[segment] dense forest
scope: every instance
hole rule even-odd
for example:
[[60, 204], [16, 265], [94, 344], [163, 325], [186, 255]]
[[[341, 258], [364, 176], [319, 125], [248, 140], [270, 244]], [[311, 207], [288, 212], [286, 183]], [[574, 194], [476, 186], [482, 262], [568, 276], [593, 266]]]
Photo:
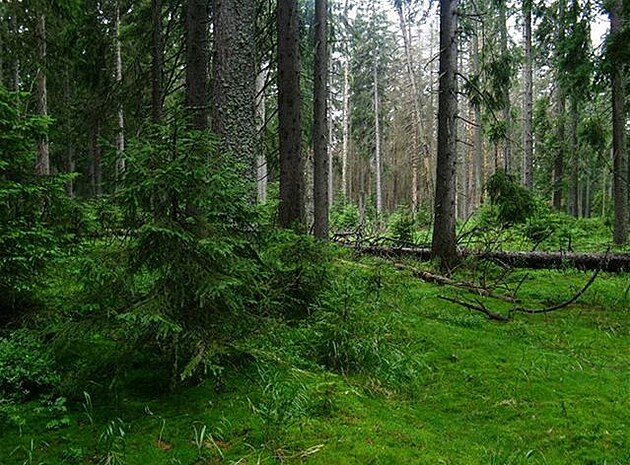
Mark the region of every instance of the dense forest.
[[0, 0], [0, 464], [252, 464], [256, 463], [387, 464], [428, 463], [479, 464], [630, 464], [630, 286], [628, 120], [630, 5], [623, 0], [369, 0]]

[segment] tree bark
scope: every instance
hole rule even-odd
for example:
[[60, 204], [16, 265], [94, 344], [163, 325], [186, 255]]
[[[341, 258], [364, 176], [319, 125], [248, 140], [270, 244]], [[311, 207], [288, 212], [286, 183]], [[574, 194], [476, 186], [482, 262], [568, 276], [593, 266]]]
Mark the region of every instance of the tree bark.
[[[37, 84], [37, 111], [38, 115], [44, 117], [48, 116], [48, 101], [46, 75], [46, 58], [47, 52], [46, 39], [46, 28], [45, 17], [42, 13], [37, 19], [36, 29], [35, 33], [36, 37], [38, 62], [38, 66], [36, 78]], [[37, 155], [35, 171], [37, 175], [41, 176], [50, 174], [50, 165], [49, 142], [47, 134], [40, 136], [37, 142]]]
[[439, 260], [441, 268], [449, 270], [456, 266], [459, 260], [456, 244], [455, 223], [455, 202], [456, 186], [455, 181], [457, 157], [457, 83], [456, 79], [457, 67], [457, 12], [458, 0], [440, 0], [440, 54], [439, 77], [438, 126], [438, 146], [436, 176], [436, 191], [434, 213], [434, 224], [432, 240], [432, 255]]
[[124, 120], [124, 113], [121, 93], [123, 80], [122, 65], [122, 55], [120, 33], [121, 22], [120, 17], [120, 5], [117, 0], [116, 4], [115, 33], [116, 31], [115, 43], [115, 59], [116, 79], [119, 95], [118, 99], [117, 118], [116, 153], [116, 172], [117, 176], [121, 176], [125, 169], [125, 162], [123, 154], [125, 149]]
[[[475, 206], [480, 206], [482, 202], [484, 177], [484, 166], [483, 147], [481, 105], [474, 105], [474, 120], [475, 124], [474, 131], [474, 144], [475, 160], [474, 165], [475, 187]], [[475, 74], [479, 74], [481, 70], [480, 68], [479, 45], [479, 32], [475, 31], [473, 38], [473, 65]]]
[[223, 149], [232, 153], [243, 166], [242, 175], [253, 184], [256, 176], [255, 168], [257, 149], [255, 105], [256, 96], [255, 29], [256, 5], [254, 0], [213, 0], [214, 64], [212, 103], [212, 128], [215, 133], [221, 136]]
[[382, 173], [381, 141], [380, 126], [379, 94], [378, 85], [378, 65], [375, 61], [373, 73], [374, 107], [375, 129], [375, 168], [376, 174], [375, 178], [376, 184], [376, 212], [379, 221], [381, 219], [383, 211]]
[[190, 128], [200, 130], [208, 129], [208, 55], [207, 51], [208, 35], [207, 31], [208, 11], [208, 0], [187, 0], [186, 8], [185, 29], [186, 59], [185, 100], [185, 105], [188, 115]]
[[342, 190], [344, 203], [349, 200], [348, 179], [348, 167], [349, 145], [350, 120], [349, 95], [350, 92], [349, 87], [349, 59], [347, 56], [344, 65], [344, 74], [343, 97], [343, 124], [342, 147]]
[[[625, 131], [626, 120], [625, 101], [624, 74], [623, 63], [617, 60], [612, 60], [612, 114], [613, 136], [613, 191], [614, 213], [614, 225], [613, 240], [615, 244], [623, 244], [627, 242], [628, 214], [627, 175], [628, 177]], [[623, 25], [623, 0], [615, 0], [610, 12], [611, 34], [616, 37], [621, 33]]]
[[298, 10], [297, 0], [278, 0], [277, 26], [278, 30], [278, 109], [280, 144], [280, 200], [278, 222], [280, 227], [304, 228], [303, 169], [303, 161], [301, 153], [301, 102], [299, 49]]
[[313, 142], [314, 170], [314, 235], [319, 238], [328, 239], [329, 225], [328, 166], [329, 162], [328, 153], [328, 111], [327, 107], [328, 97], [328, 57], [327, 16], [327, 0], [315, 0], [315, 53], [314, 76], [314, 111]]
[[[256, 82], [256, 110], [258, 138], [260, 146], [264, 148], [266, 120], [266, 106], [265, 87], [268, 74], [266, 70], [260, 70], [257, 75]], [[267, 187], [268, 183], [267, 162], [264, 150], [260, 148], [257, 154], [257, 199], [258, 203], [265, 203], [267, 199]]]
[[152, 79], [151, 108], [151, 119], [154, 124], [159, 124], [162, 122], [163, 106], [163, 56], [164, 50], [163, 39], [162, 6], [162, 0], [152, 0], [151, 4], [152, 24], [152, 67], [151, 71]]
[[531, 191], [533, 187], [533, 64], [532, 41], [532, 0], [523, 0], [524, 30], [524, 40], [525, 52], [523, 74], [524, 91], [523, 96], [523, 186]]
[[565, 100], [564, 91], [557, 82], [557, 87], [555, 92], [556, 104], [556, 151], [553, 164], [553, 176], [552, 185], [553, 187], [552, 200], [553, 209], [562, 210], [562, 197], [564, 174], [565, 131]]

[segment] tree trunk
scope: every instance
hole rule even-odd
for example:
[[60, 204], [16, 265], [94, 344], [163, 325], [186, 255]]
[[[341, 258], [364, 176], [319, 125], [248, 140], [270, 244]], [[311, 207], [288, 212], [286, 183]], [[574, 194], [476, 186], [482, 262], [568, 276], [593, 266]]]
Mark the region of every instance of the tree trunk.
[[523, 184], [527, 189], [532, 190], [533, 186], [533, 65], [532, 42], [532, 4], [531, 0], [525, 0], [523, 4], [524, 28], [524, 38], [525, 52], [523, 74], [524, 91], [523, 96]]
[[[38, 61], [38, 66], [36, 78], [37, 84], [37, 114], [45, 118], [48, 114], [46, 71], [46, 32], [45, 17], [42, 13], [37, 20], [36, 31], [36, 37]], [[47, 134], [39, 137], [37, 144], [37, 155], [35, 171], [37, 175], [50, 175], [50, 169], [49, 142]]]
[[186, 60], [185, 103], [191, 129], [203, 130], [208, 128], [208, 56], [207, 49], [208, 35], [207, 31], [208, 11], [208, 0], [187, 0], [186, 8], [185, 27]]
[[266, 114], [266, 106], [265, 87], [268, 74], [266, 70], [260, 70], [256, 79], [256, 110], [258, 138], [261, 149], [258, 150], [257, 157], [257, 199], [258, 203], [265, 203], [267, 200], [267, 186], [268, 182], [267, 163], [265, 153], [263, 149], [265, 140]]
[[403, 2], [395, 2], [399, 18], [400, 26], [404, 44], [406, 69], [408, 78], [411, 86], [413, 103], [412, 108], [412, 131], [411, 135], [412, 139], [411, 154], [412, 185], [411, 186], [412, 196], [411, 207], [412, 215], [415, 215], [419, 204], [419, 173], [420, 145], [418, 135], [420, 122], [419, 95], [416, 84], [411, 49], [411, 38], [403, 13]]
[[151, 4], [152, 22], [152, 81], [151, 116], [153, 124], [160, 124], [162, 121], [163, 105], [163, 60], [164, 47], [163, 43], [162, 4], [162, 0], [152, 0]]
[[[502, 90], [501, 88], [503, 103], [502, 115], [505, 126], [505, 135], [502, 152], [503, 162], [503, 169], [506, 174], [510, 174], [512, 167], [512, 161], [511, 136], [512, 128], [511, 113], [510, 90], [511, 85], [509, 81], [502, 83]], [[499, 0], [499, 18], [501, 55], [506, 57], [508, 53], [507, 10], [506, 0]]]
[[118, 99], [117, 120], [116, 151], [116, 172], [117, 176], [121, 176], [125, 169], [125, 162], [123, 154], [125, 147], [124, 124], [124, 115], [121, 90], [123, 80], [122, 67], [122, 56], [121, 49], [120, 28], [121, 24], [120, 17], [120, 6], [117, 0], [116, 5], [115, 32], [116, 30], [115, 47], [115, 57], [116, 79], [119, 95]]
[[438, 122], [438, 146], [436, 176], [436, 191], [434, 213], [434, 226], [432, 240], [432, 255], [440, 261], [440, 267], [444, 269], [451, 269], [457, 264], [459, 259], [456, 246], [455, 223], [455, 180], [457, 157], [457, 83], [456, 79], [457, 67], [457, 12], [458, 0], [440, 0], [440, 52], [439, 81]]
[[552, 200], [552, 205], [555, 210], [562, 210], [562, 204], [563, 176], [565, 144], [565, 98], [563, 89], [558, 85], [555, 92], [556, 104], [556, 142], [557, 146], [553, 166], [553, 178], [552, 183], [553, 187]]
[[[481, 206], [483, 194], [484, 174], [483, 140], [482, 133], [482, 122], [481, 109], [480, 105], [474, 105], [474, 120], [475, 124], [474, 131], [474, 146], [475, 160], [474, 165], [475, 187], [475, 207]], [[477, 30], [473, 37], [473, 59], [474, 73], [479, 74], [481, 70], [480, 68], [479, 47], [479, 35]]]
[[375, 149], [376, 191], [376, 211], [378, 220], [380, 221], [383, 211], [383, 203], [382, 180], [381, 176], [382, 172], [380, 121], [379, 101], [378, 80], [378, 72], [377, 63], [375, 63], [373, 72], [374, 106], [375, 130]]
[[576, 99], [570, 99], [571, 109], [569, 116], [569, 135], [568, 139], [570, 159], [570, 179], [568, 201], [568, 214], [575, 217], [579, 216], [578, 204], [579, 175], [580, 159], [578, 149], [577, 133], [578, 117], [578, 107]]
[[232, 153], [244, 166], [242, 175], [249, 181], [253, 183], [255, 179], [255, 167], [257, 156], [257, 148], [255, 106], [256, 94], [255, 29], [256, 5], [254, 0], [213, 0], [214, 61], [212, 108], [212, 128], [215, 133], [221, 136], [223, 149]]
[[[628, 217], [627, 176], [628, 176], [625, 134], [626, 117], [623, 63], [617, 60], [612, 60], [612, 114], [613, 136], [613, 182], [614, 224], [613, 240], [615, 244], [623, 244], [627, 242]], [[610, 12], [611, 30], [613, 37], [618, 35], [622, 32], [623, 18], [623, 0], [615, 0]]]
[[278, 107], [280, 148], [280, 200], [278, 220], [279, 226], [286, 227], [303, 228], [304, 222], [303, 173], [303, 162], [301, 154], [301, 107], [298, 10], [297, 0], [278, 0], [277, 26], [278, 30]]
[[314, 76], [314, 108], [313, 145], [314, 167], [314, 233], [316, 237], [327, 240], [329, 227], [328, 166], [329, 161], [328, 154], [328, 113], [327, 109], [328, 95], [328, 49], [327, 26], [327, 0], [315, 0], [315, 53]]
[[342, 157], [342, 190], [344, 203], [345, 202], [349, 201], [348, 178], [348, 166], [349, 144], [349, 134], [350, 130], [349, 127], [350, 123], [349, 121], [350, 117], [349, 104], [349, 92], [350, 94], [349, 85], [349, 58], [346, 57], [346, 60], [344, 64], [344, 75], [343, 98], [343, 124]]

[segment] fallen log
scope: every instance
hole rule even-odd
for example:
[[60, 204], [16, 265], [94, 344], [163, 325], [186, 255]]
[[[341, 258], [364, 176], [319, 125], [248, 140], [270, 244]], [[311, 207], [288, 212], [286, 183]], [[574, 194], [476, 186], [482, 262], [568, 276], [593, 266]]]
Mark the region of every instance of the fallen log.
[[[467, 258], [471, 257], [481, 259], [492, 260], [504, 265], [517, 268], [549, 269], [571, 267], [583, 270], [599, 270], [607, 272], [613, 272], [630, 271], [630, 253], [619, 253], [615, 254], [603, 253], [543, 252], [497, 251], [479, 251], [467, 249], [460, 249], [459, 252], [462, 257]], [[358, 245], [353, 247], [360, 253], [377, 256], [390, 257], [411, 257], [423, 261], [431, 260], [431, 250], [427, 248], [397, 247], [365, 246]]]

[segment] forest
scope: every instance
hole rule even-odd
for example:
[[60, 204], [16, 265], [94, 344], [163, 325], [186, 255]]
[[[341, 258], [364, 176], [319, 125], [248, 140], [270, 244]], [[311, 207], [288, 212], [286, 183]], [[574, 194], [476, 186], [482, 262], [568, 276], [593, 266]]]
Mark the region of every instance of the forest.
[[0, 0], [0, 465], [281, 464], [630, 465], [630, 199], [629, 178], [630, 2], [615, 0]]

